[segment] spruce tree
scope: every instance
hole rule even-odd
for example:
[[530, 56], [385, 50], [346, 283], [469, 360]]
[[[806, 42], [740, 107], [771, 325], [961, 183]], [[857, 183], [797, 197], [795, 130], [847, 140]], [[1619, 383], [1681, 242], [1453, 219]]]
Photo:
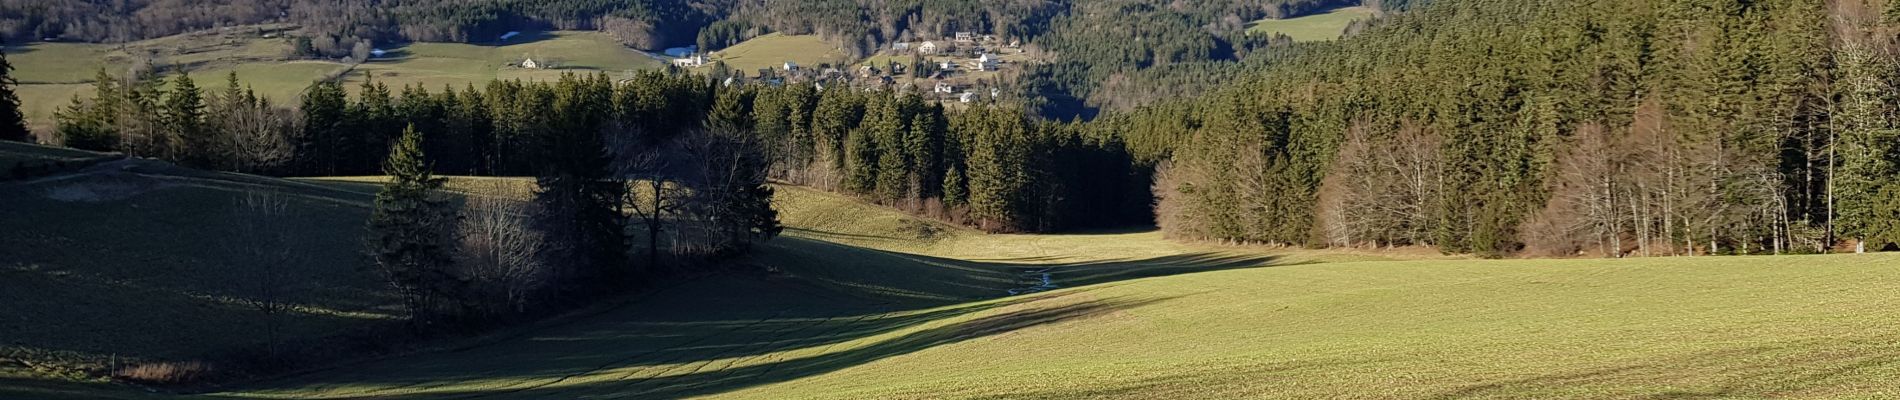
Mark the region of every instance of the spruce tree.
[[213, 163], [221, 157], [222, 151], [218, 147], [218, 142], [206, 127], [204, 115], [205, 106], [202, 92], [195, 84], [188, 74], [179, 74], [173, 81], [172, 89], [166, 93], [162, 112], [164, 136], [168, 138], [167, 142], [172, 144], [169, 157], [173, 160], [195, 167], [204, 168], [214, 167]]
[[305, 91], [301, 105], [303, 120], [302, 126], [303, 132], [298, 138], [295, 147], [299, 159], [298, 163], [306, 173], [321, 175], [336, 175], [343, 171], [350, 153], [360, 148], [352, 140], [348, 120], [351, 114], [348, 108], [345, 92], [340, 85], [332, 81], [324, 81], [315, 84]]
[[[32, 137], [26, 126], [25, 119], [20, 110], [20, 101], [15, 91], [18, 82], [10, 75], [13, 69], [4, 52], [0, 50], [0, 140], [21, 141], [31, 141]], [[0, 42], [0, 47], [4, 47], [4, 42]]]
[[387, 281], [399, 294], [414, 323], [425, 326], [435, 323], [448, 312], [443, 306], [454, 300], [456, 290], [463, 284], [450, 270], [451, 259], [448, 246], [448, 224], [452, 217], [452, 210], [439, 192], [444, 182], [432, 174], [424, 155], [422, 134], [410, 127], [405, 129], [384, 163], [383, 171], [390, 179], [375, 197], [373, 212], [369, 221], [369, 239], [370, 253]]

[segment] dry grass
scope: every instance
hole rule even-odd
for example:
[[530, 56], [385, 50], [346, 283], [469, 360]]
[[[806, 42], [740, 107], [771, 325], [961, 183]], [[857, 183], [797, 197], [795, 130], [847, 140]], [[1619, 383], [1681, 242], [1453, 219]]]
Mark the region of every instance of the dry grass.
[[195, 361], [184, 361], [180, 362], [149, 362], [120, 368], [112, 373], [115, 378], [144, 384], [167, 385], [190, 383], [211, 375], [213, 371], [206, 362]]

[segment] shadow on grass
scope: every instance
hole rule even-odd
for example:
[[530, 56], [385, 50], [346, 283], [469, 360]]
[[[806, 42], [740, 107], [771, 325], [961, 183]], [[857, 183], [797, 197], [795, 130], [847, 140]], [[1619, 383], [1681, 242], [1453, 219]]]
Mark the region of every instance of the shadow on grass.
[[[847, 349], [789, 356], [776, 352], [747, 357], [728, 352], [704, 355], [705, 361], [689, 357], [649, 368], [629, 368], [625, 365], [604, 365], [598, 368], [560, 373], [518, 373], [482, 378], [523, 382], [514, 386], [485, 389], [460, 389], [387, 394], [375, 393], [353, 394], [340, 397], [368, 397], [390, 399], [557, 398], [677, 398], [714, 394], [760, 385], [796, 380], [936, 347], [1038, 326], [1091, 317], [1163, 302], [1166, 298], [1145, 299], [1093, 299], [1046, 307], [1025, 308], [937, 323]], [[941, 320], [996, 308], [1001, 304], [961, 309], [918, 317], [913, 323]], [[761, 341], [766, 348], [776, 351], [809, 348], [812, 343], [796, 340]], [[880, 322], [869, 324], [880, 327], [863, 331], [837, 333], [844, 336], [889, 331], [895, 327]]]
[[834, 288], [843, 293], [898, 302], [920, 302], [969, 301], [1010, 295], [1012, 289], [1043, 285], [1040, 274], [1048, 273], [1055, 288], [1069, 288], [1133, 279], [1191, 273], [1273, 266], [1277, 266], [1278, 257], [1252, 254], [1194, 253], [1147, 258], [1132, 258], [1079, 262], [1058, 262], [1060, 258], [1038, 257], [980, 260], [963, 260], [866, 248], [822, 240], [825, 236], [799, 236], [783, 236], [769, 243], [751, 261]]
[[[1091, 286], [1132, 278], [1271, 265], [1272, 258], [1195, 254], [1145, 259], [1059, 264], [976, 262], [877, 250], [803, 238], [784, 237], [743, 261], [774, 266], [785, 273], [766, 277], [727, 275], [669, 289], [646, 301], [573, 325], [549, 328], [523, 339], [461, 351], [412, 357], [348, 371], [315, 374], [261, 387], [265, 390], [343, 390], [348, 392], [316, 394], [327, 398], [542, 398], [613, 397], [670, 398], [711, 394], [812, 376], [947, 344], [1150, 305], [1167, 299], [1100, 298]], [[1023, 271], [1063, 270], [1072, 289], [1031, 296], [1007, 296], [1009, 288], [1024, 286]]]

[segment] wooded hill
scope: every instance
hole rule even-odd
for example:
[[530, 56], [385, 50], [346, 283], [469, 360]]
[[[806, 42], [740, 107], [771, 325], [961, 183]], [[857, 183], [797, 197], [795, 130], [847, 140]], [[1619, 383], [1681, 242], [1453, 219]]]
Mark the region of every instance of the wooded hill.
[[[712, 127], [749, 134], [769, 149], [767, 169], [777, 179], [838, 191], [993, 230], [1053, 230], [1146, 222], [1142, 211], [1152, 200], [1154, 221], [1174, 237], [1307, 246], [1434, 246], [1453, 253], [1559, 255], [1654, 255], [1814, 252], [1861, 246], [1874, 251], [1900, 242], [1900, 149], [1896, 139], [1894, 4], [1878, 1], [1704, 1], [1462, 0], [1430, 3], [1374, 23], [1362, 33], [1337, 43], [1282, 44], [1243, 61], [1193, 61], [1232, 55], [1232, 43], [1189, 46], [1209, 30], [1175, 29], [1185, 41], [1138, 41], [1139, 53], [1050, 32], [1043, 43], [1084, 50], [1025, 80], [1050, 89], [1029, 99], [1072, 99], [1098, 73], [1123, 68], [1173, 72], [1184, 82], [1231, 76], [1216, 93], [1107, 115], [1087, 123], [1052, 123], [1020, 108], [1049, 111], [1048, 103], [998, 104], [960, 112], [945, 111], [901, 90], [820, 90], [808, 85], [724, 87], [709, 79], [652, 75], [614, 85], [615, 114], [633, 120], [678, 122], [662, 128], [632, 127], [626, 132]], [[359, 140], [329, 134], [324, 115], [343, 121], [405, 120], [443, 137], [497, 145], [545, 136], [533, 107], [557, 96], [515, 101], [506, 82], [479, 93], [429, 95], [419, 87], [391, 100], [382, 88], [365, 88], [367, 106], [345, 106], [334, 88], [306, 98], [301, 123], [284, 129], [286, 140], [311, 144], [333, 139], [381, 150], [396, 124]], [[459, 146], [435, 153], [451, 171], [505, 174], [536, 169], [499, 147]], [[302, 161], [287, 164], [304, 174], [370, 170], [373, 158], [318, 172]], [[460, 108], [488, 122], [469, 125], [426, 112]], [[1180, 16], [1181, 27], [1192, 26], [1194, 13], [1131, 4], [1123, 8]], [[291, 159], [324, 161], [329, 153], [311, 146]], [[133, 127], [90, 137], [141, 139]], [[156, 86], [127, 85], [156, 100]], [[1099, 55], [1105, 67], [1072, 64]]]
[[1894, 134], [1894, 6], [1883, 1], [1517, 0], [1446, 0], [1393, 19], [1341, 43], [1278, 53], [1268, 67], [1218, 95], [1107, 119], [1100, 124], [1122, 133], [1140, 159], [1157, 162], [1157, 217], [1164, 230], [1177, 237], [1328, 246], [1430, 245], [1452, 252], [1553, 255], [1814, 252], [1865, 241], [1869, 250], [1900, 243], [1900, 148]]

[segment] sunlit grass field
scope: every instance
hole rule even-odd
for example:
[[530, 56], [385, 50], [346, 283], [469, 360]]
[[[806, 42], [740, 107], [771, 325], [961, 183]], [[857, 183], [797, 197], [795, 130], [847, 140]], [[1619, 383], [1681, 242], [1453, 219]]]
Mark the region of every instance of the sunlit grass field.
[[[278, 398], [392, 397], [629, 398], [1464, 398], [1879, 397], [1895, 393], [1900, 367], [1899, 299], [1889, 289], [1900, 283], [1900, 255], [1683, 258], [1631, 260], [1427, 260], [1349, 261], [1383, 255], [1322, 254], [1172, 244], [1146, 233], [1032, 236], [983, 234], [947, 227], [924, 236], [911, 218], [838, 197], [794, 188], [782, 188], [789, 233], [746, 262], [783, 271], [768, 276], [719, 276], [672, 287], [630, 307], [504, 343], [447, 354], [415, 357], [263, 384], [232, 395]], [[1034, 287], [1046, 272], [1058, 289], [1024, 296], [1007, 296], [1008, 289]]]
[[[612, 307], [509, 330], [484, 344], [329, 368], [179, 398], [736, 398], [740, 399], [1219, 398], [1592, 398], [1888, 398], [1900, 393], [1900, 254], [1595, 260], [1470, 260], [1405, 252], [1315, 251], [1178, 243], [1141, 231], [1038, 235], [991, 235], [911, 217], [857, 200], [795, 187], [780, 187], [777, 202], [788, 230], [728, 271], [670, 284]], [[0, 304], [4, 337], [50, 350], [84, 350], [96, 346], [184, 353], [240, 333], [215, 332], [165, 341], [167, 318], [224, 325], [217, 303], [168, 299], [217, 293], [220, 268], [184, 261], [198, 256], [221, 199], [238, 191], [271, 188], [300, 194], [298, 227], [352, 240], [377, 178], [273, 180], [229, 174], [163, 172], [170, 185], [111, 202], [52, 205], [41, 192], [8, 189], [0, 200], [33, 210], [0, 218], [0, 238], [38, 248], [5, 255]], [[148, 398], [141, 390], [0, 367], [0, 398]], [[449, 188], [462, 194], [525, 196], [526, 179], [453, 178]], [[315, 270], [310, 282], [343, 290], [363, 284], [338, 267]], [[120, 258], [174, 267], [134, 270]]]
[[841, 66], [847, 57], [836, 44], [828, 42], [816, 35], [787, 35], [773, 33], [754, 38], [712, 53], [710, 59], [718, 61], [722, 61], [735, 70], [745, 71], [748, 76], [756, 75], [758, 69], [765, 68], [780, 69], [785, 61], [795, 62], [802, 68], [817, 68], [822, 62]]
[[1310, 15], [1284, 19], [1263, 19], [1249, 23], [1247, 27], [1250, 34], [1284, 34], [1299, 42], [1328, 41], [1341, 37], [1349, 23], [1355, 20], [1368, 19], [1374, 15], [1374, 11], [1368, 7], [1354, 6], [1339, 8]]

